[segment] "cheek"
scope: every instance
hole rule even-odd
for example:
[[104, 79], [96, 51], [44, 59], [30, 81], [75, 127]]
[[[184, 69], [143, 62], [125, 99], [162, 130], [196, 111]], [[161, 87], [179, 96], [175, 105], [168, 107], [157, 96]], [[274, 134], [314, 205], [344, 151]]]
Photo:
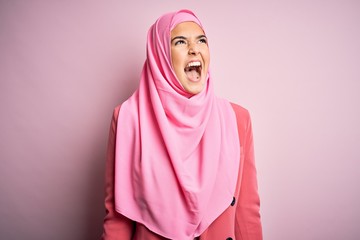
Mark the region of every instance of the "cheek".
[[172, 66], [175, 72], [177, 72], [184, 69], [182, 69], [183, 63], [183, 58], [181, 54], [181, 52], [173, 50], [171, 53]]
[[204, 58], [206, 59], [204, 59], [206, 63], [206, 67], [208, 68], [210, 63], [210, 53], [208, 49], [207, 50], [205, 53], [205, 54]]

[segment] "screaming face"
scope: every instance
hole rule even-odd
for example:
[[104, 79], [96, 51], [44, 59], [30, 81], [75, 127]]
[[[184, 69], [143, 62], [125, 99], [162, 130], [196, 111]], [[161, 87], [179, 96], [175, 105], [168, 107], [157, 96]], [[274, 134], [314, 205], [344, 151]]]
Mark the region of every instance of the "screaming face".
[[184, 22], [177, 25], [171, 32], [171, 58], [174, 71], [179, 81], [185, 90], [187, 92], [193, 95], [197, 94], [202, 91], [205, 85], [210, 58], [206, 36], [200, 26], [193, 22]]

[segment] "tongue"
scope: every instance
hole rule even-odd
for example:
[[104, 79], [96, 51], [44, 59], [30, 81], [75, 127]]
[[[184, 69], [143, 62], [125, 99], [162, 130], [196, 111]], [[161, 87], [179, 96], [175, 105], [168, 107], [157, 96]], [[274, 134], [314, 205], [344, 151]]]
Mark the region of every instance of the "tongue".
[[200, 78], [200, 76], [198, 72], [194, 69], [193, 70], [187, 71], [185, 71], [187, 76], [190, 81], [194, 81], [195, 82], [199, 80]]

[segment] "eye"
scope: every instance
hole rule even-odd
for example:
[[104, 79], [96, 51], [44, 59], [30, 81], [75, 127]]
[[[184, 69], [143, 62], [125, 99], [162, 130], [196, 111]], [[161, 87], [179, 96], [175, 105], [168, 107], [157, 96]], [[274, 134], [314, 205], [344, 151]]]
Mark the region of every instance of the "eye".
[[179, 40], [177, 41], [176, 41], [174, 45], [177, 46], [175, 45], [185, 44], [187, 43], [183, 40]]
[[207, 39], [204, 37], [202, 38], [201, 39], [200, 37], [199, 42], [202, 43], [206, 44], [207, 43]]

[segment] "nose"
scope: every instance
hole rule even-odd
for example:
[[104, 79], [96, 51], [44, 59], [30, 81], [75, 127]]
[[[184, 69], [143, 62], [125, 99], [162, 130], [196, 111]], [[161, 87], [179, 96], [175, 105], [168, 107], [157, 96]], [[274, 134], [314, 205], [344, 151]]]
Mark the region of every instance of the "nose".
[[199, 54], [199, 49], [197, 45], [196, 44], [193, 44], [189, 45], [189, 47], [188, 54], [191, 55], [195, 55]]

